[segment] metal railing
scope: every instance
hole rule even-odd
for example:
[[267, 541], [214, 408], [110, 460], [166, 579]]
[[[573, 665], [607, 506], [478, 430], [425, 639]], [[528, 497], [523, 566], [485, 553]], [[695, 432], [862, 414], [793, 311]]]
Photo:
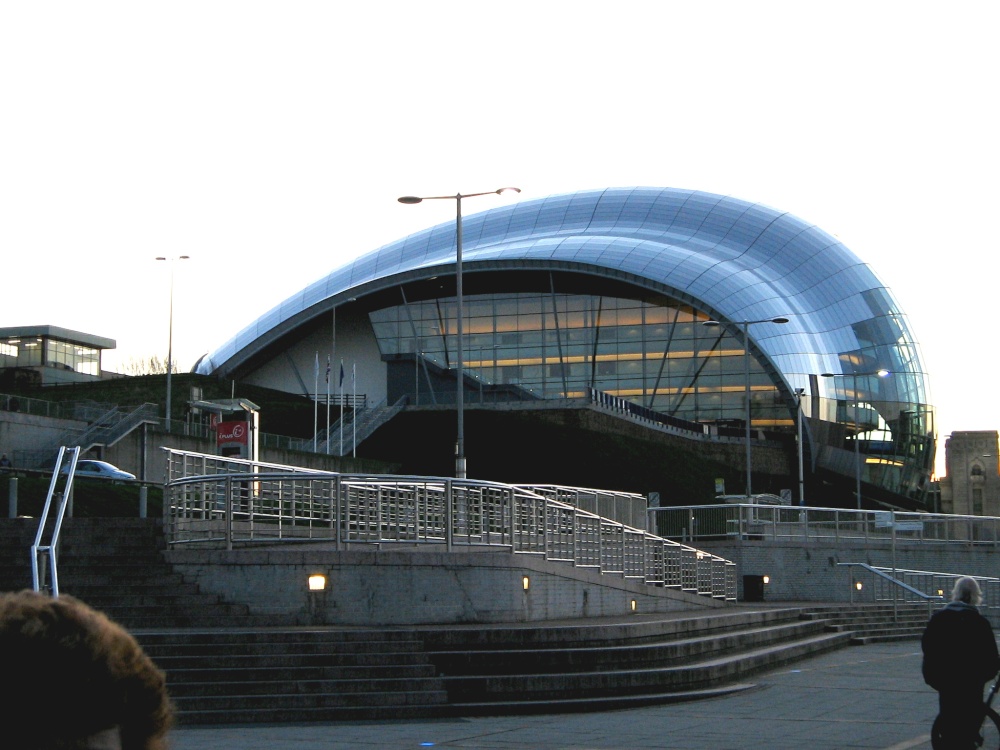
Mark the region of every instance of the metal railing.
[[[850, 602], [861, 601], [905, 603], [926, 603], [929, 616], [935, 607], [948, 600], [956, 579], [968, 574], [949, 573], [873, 566], [863, 563], [836, 563], [847, 570]], [[979, 609], [990, 621], [994, 628], [1000, 626], [1000, 577], [970, 576], [979, 583], [983, 596]]]
[[635, 528], [646, 528], [647, 500], [645, 496], [635, 493], [621, 491], [599, 490], [558, 485], [517, 484], [517, 486], [552, 499], [566, 503], [604, 518], [611, 519]]
[[733, 601], [736, 597], [736, 566], [732, 561], [594, 514], [524, 487], [491, 482], [434, 477], [372, 475], [325, 472], [169, 449], [163, 501], [168, 544], [232, 548], [237, 545], [291, 542], [327, 542], [342, 550], [353, 545], [440, 545], [448, 549], [503, 549], [515, 554], [529, 554], [652, 585]]
[[[46, 498], [31, 549], [31, 563], [33, 590], [37, 592], [44, 589], [47, 577], [50, 593], [55, 597], [59, 597], [59, 588], [57, 562], [57, 554], [62, 525], [66, 514], [68, 500], [70, 495], [80, 450], [78, 446], [71, 447], [61, 446], [58, 451]], [[50, 514], [53, 510], [53, 501], [55, 501], [54, 520], [50, 521]], [[68, 460], [65, 474], [62, 470], [64, 459]]]
[[659, 508], [649, 522], [650, 530], [664, 537], [691, 543], [722, 540], [799, 541], [836, 540], [893, 541], [905, 543], [959, 543], [1000, 547], [1000, 518], [993, 517], [889, 511], [863, 511], [847, 509], [747, 504], [712, 505]]

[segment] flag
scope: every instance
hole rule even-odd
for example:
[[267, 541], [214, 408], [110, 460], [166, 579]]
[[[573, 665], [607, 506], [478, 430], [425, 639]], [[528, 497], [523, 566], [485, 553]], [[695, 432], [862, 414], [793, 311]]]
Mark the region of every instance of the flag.
[[356, 363], [352, 363], [352, 388], [356, 388]]
[[314, 377], [317, 381], [318, 379], [320, 363], [318, 354], [318, 350], [315, 355]]
[[343, 361], [341, 361], [340, 366], [339, 385], [341, 389], [343, 388], [344, 378], [344, 370]]
[[330, 381], [330, 370], [331, 366], [330, 361], [330, 355], [328, 355], [328, 359], [327, 364], [325, 376], [325, 381], [328, 385]]

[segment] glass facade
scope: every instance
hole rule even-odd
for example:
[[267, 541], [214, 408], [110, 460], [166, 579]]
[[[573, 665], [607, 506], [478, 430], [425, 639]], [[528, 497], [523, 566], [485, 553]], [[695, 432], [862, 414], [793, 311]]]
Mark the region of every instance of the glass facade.
[[[754, 357], [745, 363], [742, 343], [705, 325], [709, 317], [676, 300], [659, 300], [659, 304], [633, 299], [582, 294], [502, 293], [463, 297], [463, 366], [467, 378], [479, 384], [485, 400], [585, 398], [592, 389], [635, 402], [660, 413], [693, 421], [726, 422], [745, 418], [745, 368], [749, 363], [753, 421], [757, 427], [794, 424], [772, 381]], [[369, 315], [383, 358], [413, 359], [415, 369], [428, 362], [443, 370], [454, 369], [457, 357], [455, 297], [411, 303], [377, 310]], [[422, 380], [418, 371], [413, 382]], [[439, 394], [446, 401], [449, 393]]]
[[93, 376], [100, 376], [101, 349], [43, 336], [27, 338], [13, 337], [0, 342], [0, 367], [7, 368], [47, 366]]
[[[921, 498], [929, 479], [935, 446], [933, 411], [917, 344], [892, 294], [863, 262], [833, 236], [793, 216], [762, 205], [714, 194], [665, 188], [619, 188], [551, 196], [463, 217], [464, 371], [483, 394], [526, 399], [577, 398], [594, 388], [665, 414], [699, 422], [744, 423], [749, 385], [751, 418], [754, 428], [794, 430], [799, 392], [815, 468], [852, 474], [854, 446], [863, 452], [863, 481], [890, 492]], [[355, 299], [365, 306], [384, 363], [412, 362], [414, 387], [419, 389], [421, 363], [443, 374], [455, 367], [455, 225], [451, 221], [365, 254], [312, 284], [248, 326], [197, 365], [197, 372], [221, 375], [262, 367], [278, 340], [294, 342], [298, 328]]]

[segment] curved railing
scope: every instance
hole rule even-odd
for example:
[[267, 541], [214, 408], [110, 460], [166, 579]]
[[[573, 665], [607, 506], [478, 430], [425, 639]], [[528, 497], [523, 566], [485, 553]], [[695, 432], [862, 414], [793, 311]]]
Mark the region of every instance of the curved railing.
[[236, 545], [321, 541], [343, 550], [354, 545], [442, 545], [447, 549], [504, 548], [515, 554], [530, 554], [652, 585], [676, 589], [725, 600], [736, 599], [736, 565], [731, 561], [595, 514], [537, 492], [526, 486], [436, 477], [353, 474], [309, 470], [169, 449], [163, 501], [168, 544], [232, 548]]

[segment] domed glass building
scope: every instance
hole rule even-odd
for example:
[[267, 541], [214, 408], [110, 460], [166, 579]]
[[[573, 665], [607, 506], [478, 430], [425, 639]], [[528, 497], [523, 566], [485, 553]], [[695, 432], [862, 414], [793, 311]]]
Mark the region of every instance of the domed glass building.
[[[866, 494], [900, 496], [921, 504], [928, 487], [935, 447], [933, 411], [917, 344], [894, 297], [872, 270], [833, 236], [787, 213], [730, 197], [680, 189], [630, 188], [582, 191], [527, 201], [463, 217], [462, 362], [465, 401], [541, 403], [562, 399], [609, 399], [669, 424], [686, 425], [710, 435], [741, 435], [748, 415], [754, 437], [796, 431], [800, 408], [805, 426], [804, 448], [811, 469], [862, 482]], [[335, 394], [341, 361], [347, 362], [347, 392], [364, 392], [364, 404], [455, 404], [457, 387], [456, 224], [450, 221], [369, 252], [304, 288], [198, 362], [195, 371], [304, 394], [314, 393], [316, 358], [333, 360]]]

